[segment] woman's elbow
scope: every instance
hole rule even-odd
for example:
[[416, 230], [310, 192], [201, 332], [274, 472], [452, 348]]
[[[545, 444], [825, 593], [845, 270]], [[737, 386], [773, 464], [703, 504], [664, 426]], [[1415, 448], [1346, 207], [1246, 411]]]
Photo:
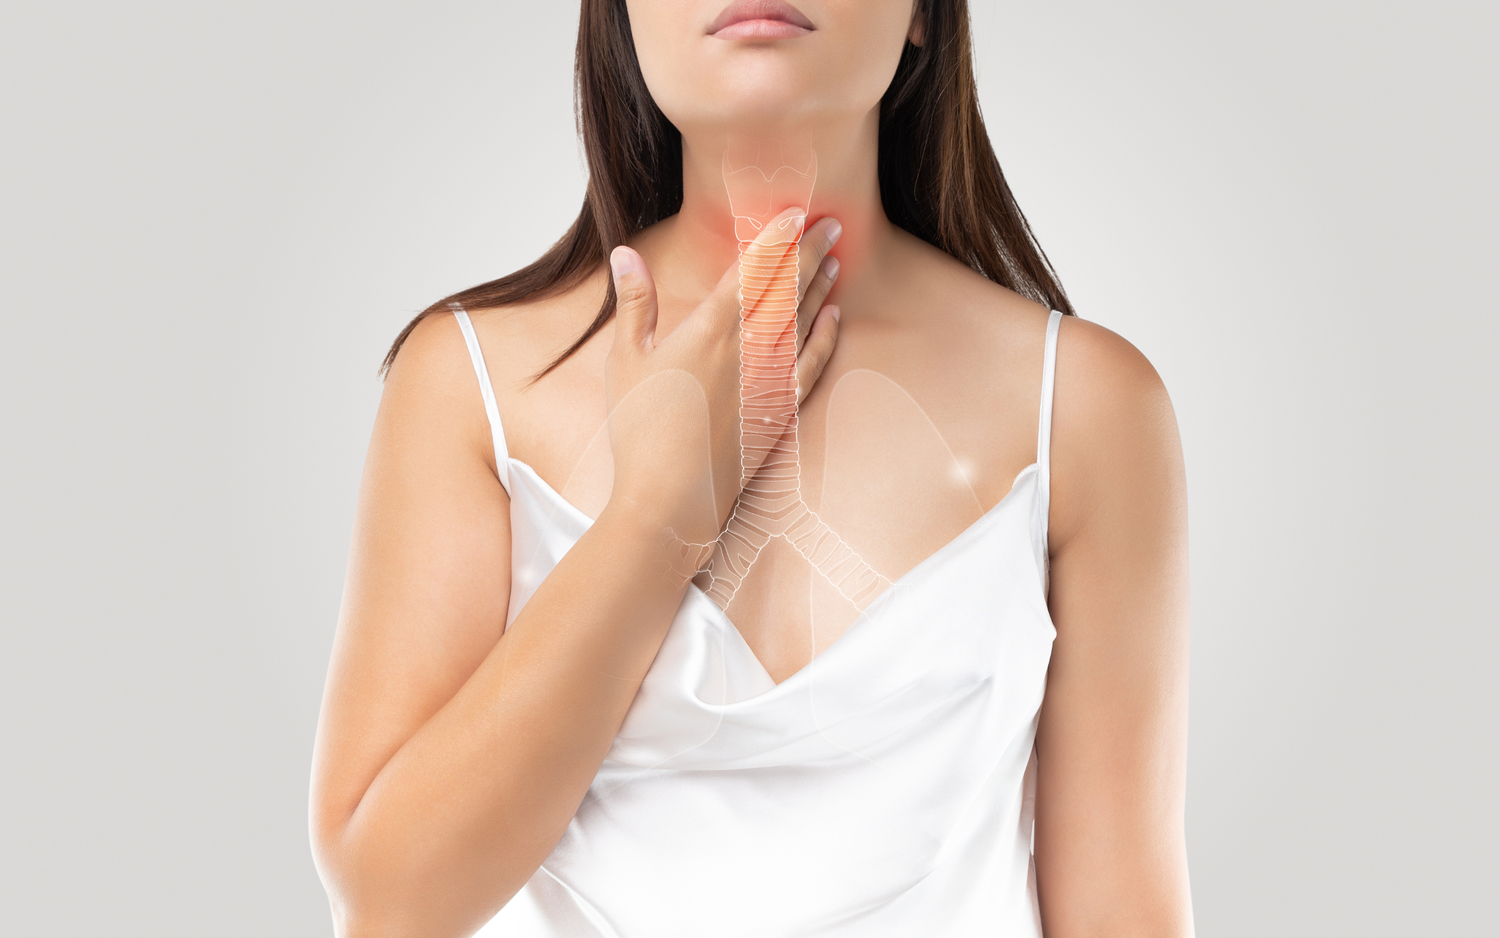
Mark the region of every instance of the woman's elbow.
[[377, 885], [382, 876], [379, 868], [372, 868], [371, 857], [351, 843], [349, 819], [321, 817], [314, 811], [310, 826], [312, 854], [315, 866], [329, 899], [335, 934], [340, 938], [368, 938], [397, 934], [397, 911], [389, 901], [391, 896]]

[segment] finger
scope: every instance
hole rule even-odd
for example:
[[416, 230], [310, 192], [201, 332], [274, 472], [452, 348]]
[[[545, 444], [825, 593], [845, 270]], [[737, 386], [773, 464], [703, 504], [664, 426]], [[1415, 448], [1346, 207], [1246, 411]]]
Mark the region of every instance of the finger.
[[657, 317], [657, 298], [653, 280], [643, 258], [631, 248], [622, 245], [615, 248], [609, 257], [616, 296], [616, 343], [626, 343], [643, 351], [652, 348]]
[[739, 303], [742, 314], [749, 316], [758, 313], [791, 317], [795, 315], [798, 293], [797, 263], [799, 243], [807, 217], [801, 207], [794, 206], [783, 211], [768, 221], [752, 242], [743, 245], [738, 266]]
[[[835, 218], [826, 216], [810, 226], [798, 245], [799, 296], [804, 296], [816, 274], [822, 261], [839, 239], [842, 232], [841, 223]], [[815, 305], [810, 312], [809, 318], [822, 307]]]
[[841, 225], [835, 218], [825, 217], [813, 224], [800, 242], [798, 251], [799, 299], [797, 318], [797, 331], [799, 343], [805, 338], [813, 320], [825, 302], [828, 288], [832, 287], [832, 279], [823, 280], [824, 266], [828, 253], [838, 241], [842, 231]]
[[840, 264], [836, 257], [829, 256], [823, 258], [822, 263], [817, 267], [800, 305], [798, 315], [798, 324], [797, 347], [801, 348], [811, 328], [813, 321], [823, 305], [838, 276]]
[[831, 357], [837, 342], [840, 312], [838, 306], [830, 305], [822, 308], [812, 324], [807, 340], [797, 358], [798, 404], [800, 405], [817, 381]]

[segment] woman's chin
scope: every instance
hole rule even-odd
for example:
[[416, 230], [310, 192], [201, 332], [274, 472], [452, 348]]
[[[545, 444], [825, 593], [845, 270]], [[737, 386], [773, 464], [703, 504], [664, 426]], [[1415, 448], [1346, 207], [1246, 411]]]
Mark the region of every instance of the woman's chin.
[[708, 106], [666, 112], [672, 123], [685, 133], [720, 130], [743, 132], [811, 131], [858, 120], [859, 115], [852, 109], [830, 107], [829, 103], [805, 94], [786, 94], [754, 93], [724, 96]]
[[654, 99], [674, 124], [691, 123], [766, 121], [790, 117], [797, 119], [810, 114], [846, 108], [855, 109], [868, 97], [870, 106], [877, 103], [886, 86], [853, 87], [826, 64], [771, 59], [766, 57], [732, 62], [706, 61], [701, 70], [674, 69], [672, 74], [647, 75], [647, 85]]

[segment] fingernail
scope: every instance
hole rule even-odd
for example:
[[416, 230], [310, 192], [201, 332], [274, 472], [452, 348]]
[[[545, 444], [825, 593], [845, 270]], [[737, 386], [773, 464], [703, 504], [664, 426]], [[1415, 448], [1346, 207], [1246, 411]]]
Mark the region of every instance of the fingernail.
[[635, 269], [636, 265], [635, 253], [624, 246], [618, 246], [610, 253], [610, 264], [614, 276], [617, 280]]
[[833, 220], [828, 228], [827, 233], [830, 248], [838, 242], [842, 232], [842, 226], [837, 220]]
[[829, 256], [825, 258], [822, 265], [823, 273], [830, 279], [836, 279], [840, 267], [839, 262], [836, 258]]
[[840, 308], [836, 305], [828, 306], [829, 312], [836, 324], [839, 322], [841, 313]]

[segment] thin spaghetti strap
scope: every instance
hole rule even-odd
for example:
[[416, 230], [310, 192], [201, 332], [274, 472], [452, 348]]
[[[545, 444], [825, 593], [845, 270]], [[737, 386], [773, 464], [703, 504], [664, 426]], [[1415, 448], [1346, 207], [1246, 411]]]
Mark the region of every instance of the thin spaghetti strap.
[[508, 450], [500, 417], [492, 386], [477, 335], [467, 313], [458, 302], [453, 302], [448, 305], [453, 312], [463, 334], [479, 384], [490, 427], [498, 477], [509, 496], [511, 492]]
[[1044, 352], [1040, 409], [1038, 429], [1038, 443], [1036, 460], [1044, 471], [1049, 467], [1052, 404], [1054, 391], [1057, 340], [1062, 313], [1055, 310], [1050, 313], [1047, 325]]
[[1050, 314], [1047, 325], [1044, 350], [1037, 450], [1038, 480], [1037, 516], [1036, 520], [1039, 536], [1038, 546], [1045, 582], [1049, 565], [1047, 550], [1047, 539], [1050, 510], [1050, 441], [1054, 391], [1057, 341], [1062, 313], [1054, 309]]

